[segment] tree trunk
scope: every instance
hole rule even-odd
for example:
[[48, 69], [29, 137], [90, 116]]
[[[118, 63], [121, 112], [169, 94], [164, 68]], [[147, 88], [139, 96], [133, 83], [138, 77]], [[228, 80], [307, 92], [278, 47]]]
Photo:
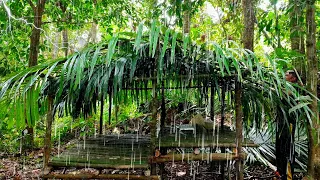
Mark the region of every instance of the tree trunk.
[[[290, 32], [291, 50], [301, 54], [301, 55], [305, 54], [305, 45], [304, 41], [303, 28], [302, 26], [303, 22], [301, 22], [302, 16], [302, 11], [303, 11], [301, 2], [297, 0], [290, 0], [290, 4], [293, 6], [293, 10], [291, 11], [290, 18], [290, 23], [291, 29], [290, 27]], [[296, 57], [292, 62], [297, 71], [303, 80], [303, 82], [305, 82], [306, 72], [306, 67], [304, 59], [300, 57]]]
[[46, 0], [38, 0], [37, 2], [37, 6], [35, 7], [30, 1], [30, 5], [32, 6], [34, 13], [34, 26], [32, 30], [32, 33], [30, 37], [30, 43], [29, 62], [29, 67], [31, 67], [37, 65], [39, 49], [40, 37], [40, 30], [42, 23], [42, 17], [44, 10]]
[[253, 0], [242, 0], [243, 16], [244, 28], [242, 38], [243, 44], [245, 49], [249, 49], [249, 50], [253, 51], [254, 32], [254, 17]]
[[191, 4], [190, 0], [185, 0], [185, 6], [186, 8], [184, 12], [183, 13], [183, 30], [184, 34], [189, 34], [190, 32], [190, 18]]
[[[317, 80], [318, 64], [316, 54], [316, 35], [315, 12], [315, 0], [307, 0], [306, 13], [306, 28], [307, 32], [306, 39], [306, 47], [307, 67], [308, 69], [306, 78], [306, 82], [307, 90], [312, 93], [316, 98], [317, 94]], [[312, 178], [314, 178], [314, 170], [315, 148], [315, 143], [319, 143], [314, 141], [314, 136], [313, 136], [311, 124], [308, 124], [308, 131], [309, 145], [308, 143], [309, 150], [307, 170], [307, 174]], [[314, 114], [312, 118], [312, 122], [315, 126], [317, 124], [318, 114], [317, 101], [314, 97], [313, 100], [311, 104], [310, 103], [310, 108]]]
[[52, 59], [56, 59], [58, 57], [59, 47], [59, 42], [61, 38], [61, 36], [60, 32], [56, 32], [55, 37], [55, 39], [53, 43], [53, 44]]
[[[38, 0], [37, 2], [37, 6], [34, 6], [34, 5], [31, 0], [29, 2], [29, 3], [33, 10], [34, 14], [34, 19], [32, 33], [30, 37], [30, 41], [29, 60], [28, 65], [29, 67], [36, 66], [38, 61], [38, 57], [40, 40], [40, 35], [41, 31], [40, 30], [42, 23], [42, 16], [44, 11], [45, 5], [46, 0]], [[30, 144], [32, 150], [33, 146], [34, 138], [33, 127], [27, 125], [28, 135], [27, 141], [25, 143], [26, 145]]]
[[[66, 27], [64, 27], [66, 28], [62, 30], [62, 49], [64, 50], [64, 54], [66, 58], [68, 55], [69, 48], [68, 37], [68, 31]], [[62, 1], [58, 1], [57, 4], [57, 5], [61, 7], [60, 8], [62, 11], [64, 17], [62, 19], [63, 22], [66, 22], [67, 18], [66, 10], [67, 10], [66, 6]]]
[[52, 95], [48, 95], [48, 109], [46, 123], [46, 131], [44, 143], [44, 163], [43, 168], [45, 172], [48, 168], [48, 166], [51, 150], [51, 140], [52, 124], [54, 119], [53, 112], [53, 102], [54, 98]]
[[65, 57], [69, 56], [68, 55], [69, 48], [68, 37], [68, 31], [67, 29], [63, 29], [62, 33], [63, 39], [62, 45], [64, 52]]
[[236, 156], [240, 157], [239, 158], [236, 162], [236, 168], [237, 180], [242, 180], [244, 179], [243, 170], [244, 172], [243, 160], [240, 155], [241, 155], [242, 151], [242, 146], [243, 134], [243, 116], [241, 99], [242, 93], [241, 84], [236, 79], [235, 96], [235, 103], [236, 121]]
[[92, 42], [92, 43], [96, 43], [97, 39], [98, 25], [97, 23], [93, 22], [91, 28], [91, 29], [88, 36], [87, 41], [87, 43]]
[[[242, 92], [241, 81], [240, 83], [238, 77], [235, 77], [235, 103], [236, 125], [236, 153], [239, 158], [236, 162], [236, 170], [237, 180], [243, 180], [244, 178], [244, 172], [243, 157], [240, 156], [242, 152], [243, 129], [243, 121], [242, 100]], [[254, 46], [253, 44], [254, 40], [254, 23], [255, 19], [253, 5], [254, 7], [254, 1], [252, 0], [242, 0], [243, 18], [244, 28], [242, 36], [243, 46], [244, 48], [249, 50], [254, 51]]]

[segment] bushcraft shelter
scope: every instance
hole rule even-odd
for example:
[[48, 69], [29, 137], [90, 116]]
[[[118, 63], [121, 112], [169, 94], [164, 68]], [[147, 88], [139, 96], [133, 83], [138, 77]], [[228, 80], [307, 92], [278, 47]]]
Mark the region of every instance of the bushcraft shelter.
[[[189, 37], [167, 29], [162, 33], [160, 28], [153, 24], [148, 36], [144, 36], [142, 32], [143, 26], [139, 27], [137, 34], [123, 33], [115, 35], [105, 42], [91, 46], [64, 59], [60, 59], [33, 67], [14, 75], [1, 85], [0, 97], [2, 105], [9, 107], [4, 114], [12, 114], [7, 117], [14, 119], [19, 124], [23, 124], [27, 118], [27, 125], [34, 126], [40, 115], [46, 115], [45, 166], [64, 167], [91, 167], [99, 169], [134, 169], [143, 168], [151, 170], [151, 176], [126, 174], [127, 175], [112, 174], [86, 175], [72, 176], [73, 178], [80, 177], [99, 179], [103, 178], [120, 179], [158, 179], [157, 173], [161, 175], [164, 162], [194, 160], [222, 161], [235, 160], [242, 162], [245, 156], [241, 152], [242, 146], [256, 146], [251, 142], [243, 139], [243, 123], [247, 128], [254, 125], [259, 127], [267, 116], [272, 116], [274, 106], [281, 106], [284, 99], [295, 108], [297, 104], [293, 96], [288, 96], [287, 90], [293, 92], [296, 88], [282, 80], [283, 72], [278, 73], [275, 68], [274, 61], [270, 59], [271, 66], [267, 67], [262, 66], [252, 52], [242, 49], [231, 41], [221, 45], [211, 42], [197, 44], [191, 41]], [[96, 112], [98, 102], [103, 106], [105, 100], [109, 100], [109, 112], [113, 103], [130, 103], [125, 99], [129, 96], [133, 96], [136, 101], [151, 101], [152, 119], [150, 126], [152, 132], [148, 135], [101, 135], [96, 138], [89, 138], [77, 142], [68, 150], [58, 156], [50, 159], [51, 133], [52, 123], [55, 115], [63, 116], [70, 115], [75, 118], [80, 116], [86, 117]], [[181, 135], [180, 131], [184, 127], [178, 124], [173, 123], [173, 127], [165, 123], [166, 112], [165, 91], [189, 91], [196, 90], [199, 102], [210, 105], [210, 118], [214, 123], [214, 98], [218, 98], [220, 102], [221, 123], [220, 127], [223, 128], [225, 108], [227, 104], [235, 109], [235, 117], [236, 132], [221, 129], [217, 132], [215, 125], [211, 131], [197, 131]], [[178, 147], [191, 148], [200, 148], [202, 152], [198, 154], [193, 152], [167, 154], [167, 149]], [[53, 175], [47, 172], [44, 178], [71, 178], [68, 174]], [[238, 149], [233, 153], [226, 153], [224, 148], [231, 148]], [[22, 112], [24, 108], [31, 113], [25, 117]], [[103, 120], [101, 117], [100, 122], [100, 134], [102, 134]], [[293, 111], [306, 111], [304, 107], [299, 107]], [[160, 172], [156, 172], [155, 164], [159, 164]], [[158, 112], [161, 116], [159, 122], [157, 116]], [[15, 108], [18, 113], [11, 113]]]

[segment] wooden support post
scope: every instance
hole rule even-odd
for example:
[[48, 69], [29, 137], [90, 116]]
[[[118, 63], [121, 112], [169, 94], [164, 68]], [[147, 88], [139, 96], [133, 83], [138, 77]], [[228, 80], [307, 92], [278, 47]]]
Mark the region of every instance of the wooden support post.
[[[151, 136], [151, 146], [150, 144], [151, 152], [151, 156], [153, 156], [155, 155], [156, 141], [156, 133], [157, 115], [157, 98], [156, 81], [154, 80], [152, 81], [153, 91], [152, 108], [152, 119], [150, 124]], [[156, 175], [156, 164], [151, 164], [150, 168], [151, 170], [151, 175]]]
[[[214, 116], [215, 115], [214, 110], [215, 103], [214, 102], [215, 89], [214, 88], [213, 82], [212, 80], [211, 85], [210, 101], [210, 118], [213, 123], [215, 121]], [[211, 161], [210, 166], [210, 170], [212, 171], [214, 170], [215, 162], [213, 161]], [[213, 134], [216, 135], [214, 134], [216, 133], [214, 129], [213, 132], [214, 130]], [[216, 127], [212, 128], [215, 129], [215, 128]]]
[[103, 117], [104, 103], [104, 96], [101, 92], [101, 103], [100, 107], [101, 105], [100, 114], [100, 127], [99, 134], [102, 135], [103, 133]]
[[[160, 137], [164, 136], [164, 131], [166, 115], [165, 99], [164, 90], [164, 81], [162, 81], [161, 98], [162, 98], [161, 105], [161, 115], [160, 122], [161, 120], [160, 131]], [[160, 163], [159, 165], [160, 171], [160, 175], [162, 178], [165, 172], [164, 167], [164, 163]], [[161, 155], [163, 155], [167, 154], [167, 148], [164, 147], [160, 148], [159, 146]], [[159, 140], [160, 141], [161, 137]]]
[[162, 99], [161, 104], [161, 120], [160, 118], [161, 124], [161, 133], [165, 125], [166, 111], [165, 102], [164, 87], [164, 81], [162, 81], [161, 96], [161, 101]]
[[236, 172], [237, 180], [242, 180], [244, 179], [243, 170], [244, 172], [243, 160], [244, 158], [239, 155], [242, 153], [242, 147], [243, 133], [242, 135], [243, 127], [243, 116], [241, 100], [242, 92], [241, 85], [240, 83], [236, 78], [235, 83], [235, 103], [236, 121], [236, 153], [239, 157], [239, 158], [236, 162]]
[[220, 124], [221, 128], [221, 132], [224, 132], [224, 128], [225, 112], [225, 99], [226, 87], [226, 83], [224, 80], [222, 86], [221, 101], [221, 126]]
[[109, 95], [109, 113], [108, 124], [111, 125], [111, 120], [112, 106], [112, 90], [111, 89], [113, 88], [110, 88]]
[[[223, 179], [225, 179], [225, 168], [226, 162], [224, 161], [219, 162], [221, 163], [221, 179], [225, 180]], [[225, 153], [225, 148], [223, 148], [225, 147], [221, 148], [221, 152], [224, 153]]]
[[215, 94], [214, 86], [211, 85], [210, 101], [210, 118], [213, 123], [214, 121], [214, 104], [215, 106], [214, 99], [214, 92]]
[[53, 110], [53, 103], [54, 99], [53, 95], [49, 94], [48, 97], [48, 110], [46, 120], [46, 131], [44, 143], [44, 164], [43, 166], [44, 174], [48, 174], [50, 171], [50, 169], [48, 165], [51, 151], [51, 140], [52, 124], [54, 119]]

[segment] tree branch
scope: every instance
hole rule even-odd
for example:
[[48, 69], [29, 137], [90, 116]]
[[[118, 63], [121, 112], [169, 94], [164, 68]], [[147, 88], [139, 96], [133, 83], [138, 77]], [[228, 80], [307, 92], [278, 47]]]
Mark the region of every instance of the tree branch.
[[36, 7], [35, 6], [31, 0], [28, 0], [28, 2], [33, 10], [34, 11], [36, 11]]
[[85, 24], [91, 24], [94, 22], [74, 22], [64, 21], [60, 20], [62, 21], [48, 21], [42, 22], [42, 24], [46, 24], [57, 23], [61, 23], [76, 24], [82, 24], [80, 25]]

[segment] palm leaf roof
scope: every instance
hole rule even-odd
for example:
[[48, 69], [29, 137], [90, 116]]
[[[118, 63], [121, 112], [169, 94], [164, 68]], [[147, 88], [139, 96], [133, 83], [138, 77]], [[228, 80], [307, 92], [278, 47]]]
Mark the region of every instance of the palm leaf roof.
[[[137, 34], [127, 33], [116, 34], [108, 40], [88, 47], [66, 58], [50, 61], [9, 76], [0, 86], [0, 113], [1, 119], [9, 118], [11, 123], [15, 120], [18, 126], [24, 127], [25, 118], [29, 124], [34, 125], [40, 114], [46, 113], [46, 98], [49, 93], [55, 97], [55, 111], [62, 115], [71, 115], [75, 117], [81, 115], [85, 116], [95, 112], [97, 103], [101, 96], [105, 97], [109, 94], [119, 101], [124, 100], [128, 92], [139, 99], [139, 90], [143, 89], [146, 91], [152, 87], [152, 82], [157, 83], [159, 87], [164, 84], [168, 87], [174, 87], [185, 88], [193, 86], [197, 86], [200, 92], [206, 96], [210, 87], [214, 88], [214, 93], [220, 96], [223, 89], [233, 95], [235, 78], [242, 83], [243, 93], [242, 101], [246, 125], [251, 125], [254, 121], [259, 123], [265, 119], [264, 115], [274, 118], [275, 106], [283, 108], [289, 104], [291, 111], [298, 117], [299, 111], [306, 115], [309, 121], [312, 114], [308, 106], [310, 98], [302, 98], [298, 104], [296, 99], [302, 96], [297, 91], [304, 88], [286, 82], [283, 78], [284, 72], [276, 69], [274, 59], [269, 59], [269, 67], [262, 66], [254, 53], [239, 47], [233, 42], [228, 40], [223, 46], [211, 41], [201, 45], [193, 43], [188, 36], [184, 36], [169, 29], [163, 32], [153, 23], [148, 37], [144, 35], [140, 25]], [[289, 112], [282, 111], [285, 115]]]

